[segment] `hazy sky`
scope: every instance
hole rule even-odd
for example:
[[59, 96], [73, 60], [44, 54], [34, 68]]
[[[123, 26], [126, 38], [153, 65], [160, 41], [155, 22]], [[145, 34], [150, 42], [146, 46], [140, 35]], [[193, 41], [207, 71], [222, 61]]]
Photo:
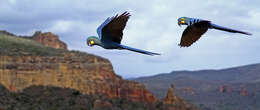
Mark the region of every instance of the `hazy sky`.
[[[0, 0], [0, 30], [6, 30], [16, 34], [31, 35], [37, 30], [45, 32], [49, 31], [59, 35], [61, 40], [67, 43], [70, 49], [83, 51], [101, 56], [109, 59], [112, 63], [116, 73], [124, 77], [133, 77], [150, 75], [169, 72], [175, 70], [188, 70], [211, 69], [217, 69], [254, 63], [260, 63], [260, 21], [260, 0], [195, 0], [90, 0]], [[129, 20], [125, 29], [122, 44], [137, 48], [151, 51], [161, 53], [161, 56], [149, 56], [123, 50], [106, 50], [100, 47], [90, 47], [86, 46], [85, 41], [88, 36], [97, 35], [96, 28], [108, 17], [123, 13], [125, 11], [129, 11], [132, 15]], [[253, 36], [249, 36], [224, 32], [215, 30], [210, 30], [197, 42], [189, 48], [180, 48], [178, 45], [180, 41], [182, 32], [186, 27], [184, 26], [180, 28], [177, 24], [177, 18], [182, 16], [195, 17], [210, 20], [216, 24], [253, 33]]]

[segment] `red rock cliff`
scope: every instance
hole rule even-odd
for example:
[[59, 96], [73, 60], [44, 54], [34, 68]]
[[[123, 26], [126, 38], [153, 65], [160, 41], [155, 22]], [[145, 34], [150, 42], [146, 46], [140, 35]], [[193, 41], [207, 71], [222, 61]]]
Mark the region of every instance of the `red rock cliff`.
[[75, 52], [70, 52], [62, 56], [0, 56], [0, 82], [11, 91], [18, 91], [22, 90], [27, 87], [34, 85], [49, 85], [61, 87], [66, 88], [71, 88], [76, 89], [84, 93], [89, 94], [102, 94], [106, 95], [110, 97], [116, 97], [123, 98], [134, 101], [147, 102], [151, 103], [157, 101], [157, 98], [150, 93], [144, 86], [139, 83], [124, 80], [120, 77], [115, 74], [112, 67], [111, 63], [106, 59], [92, 55], [88, 54], [79, 54]]
[[163, 100], [164, 110], [198, 110], [198, 109], [191, 106], [190, 104], [179, 97], [175, 95], [177, 94], [174, 93], [174, 85], [172, 84], [168, 91], [166, 96]]
[[172, 84], [168, 91], [166, 96], [163, 100], [163, 104], [174, 105], [185, 105], [189, 106], [189, 104], [188, 103], [177, 96], [175, 95], [174, 90], [174, 85]]
[[64, 42], [60, 41], [58, 35], [54, 35], [54, 34], [50, 32], [42, 33], [39, 31], [37, 31], [37, 33], [36, 31], [32, 37], [34, 41], [35, 39], [35, 41], [40, 43], [41, 44], [45, 46], [54, 48], [59, 49], [66, 49], [67, 51], [67, 46]]

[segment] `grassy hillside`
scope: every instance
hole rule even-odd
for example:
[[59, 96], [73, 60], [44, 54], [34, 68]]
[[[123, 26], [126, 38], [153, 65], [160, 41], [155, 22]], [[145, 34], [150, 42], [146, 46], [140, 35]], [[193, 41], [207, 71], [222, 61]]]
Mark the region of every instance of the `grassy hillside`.
[[56, 49], [47, 47], [45, 47], [42, 45], [34, 41], [29, 39], [21, 38], [13, 36], [0, 33], [0, 55], [18, 56], [22, 55], [35, 56], [58, 56], [62, 55], [68, 51], [60, 49]]

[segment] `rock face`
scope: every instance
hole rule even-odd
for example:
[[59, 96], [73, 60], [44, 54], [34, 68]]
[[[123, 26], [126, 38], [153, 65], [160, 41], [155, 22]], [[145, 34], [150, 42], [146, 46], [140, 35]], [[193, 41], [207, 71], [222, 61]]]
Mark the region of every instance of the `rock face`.
[[40, 31], [36, 31], [32, 37], [32, 39], [41, 44], [45, 46], [54, 48], [59, 49], [66, 49], [67, 51], [67, 46], [64, 42], [60, 41], [58, 36], [53, 34], [54, 33], [49, 32], [43, 33]]
[[175, 95], [174, 90], [174, 85], [172, 84], [168, 91], [166, 96], [163, 100], [163, 104], [168, 105], [181, 105], [190, 106], [187, 102], [181, 99], [177, 96]]
[[232, 89], [230, 85], [224, 85], [220, 87], [219, 88], [219, 92], [222, 93], [231, 93], [232, 91]]
[[233, 90], [230, 85], [226, 85], [219, 87], [219, 92], [222, 93], [233, 93], [231, 92], [239, 93], [240, 96], [248, 96], [248, 92], [245, 87], [241, 87], [241, 88], [237, 90]]
[[70, 52], [62, 56], [0, 56], [0, 83], [4, 85], [10, 91], [20, 91], [27, 87], [34, 85], [40, 85], [47, 86], [47, 85], [65, 88], [70, 88], [78, 90], [83, 93], [88, 94], [96, 94], [105, 95], [110, 97], [123, 98], [129, 100], [143, 102], [147, 102], [152, 103], [157, 101], [157, 98], [150, 93], [144, 86], [139, 83], [124, 80], [120, 77], [115, 74], [112, 67], [111, 63], [106, 59], [92, 55], [84, 53], [80, 54], [76, 52]]
[[[112, 98], [121, 98], [133, 101], [144, 102], [152, 103], [157, 101], [157, 98], [150, 93], [142, 84], [131, 81], [124, 80], [119, 76], [114, 73], [113, 68], [110, 62], [106, 59], [86, 53], [66, 50], [68, 46], [57, 38], [59, 37], [49, 32], [45, 33], [37, 32], [31, 37], [19, 37], [6, 31], [2, 31], [0, 34], [0, 38], [4, 45], [0, 45], [0, 67], [0, 83], [4, 85], [10, 91], [15, 92], [20, 91], [27, 87], [35, 85], [44, 86], [52, 86], [64, 88], [70, 88], [78, 90], [82, 93], [93, 95], [104, 95], [108, 96]], [[52, 48], [47, 48], [43, 46], [44, 45]], [[37, 42], [41, 43], [42, 45], [37, 44]], [[53, 49], [55, 48], [63, 48], [61, 49]], [[7, 54], [12, 53], [14, 54]]]
[[[37, 32], [31, 37], [29, 36], [19, 37], [3, 32], [0, 36], [2, 43], [0, 43], [0, 108], [7, 109], [23, 108], [24, 110], [31, 109], [65, 109], [86, 109], [88, 110], [92, 108], [98, 109], [102, 108], [107, 109], [112, 108], [112, 110], [135, 110], [136, 108], [140, 109], [157, 110], [195, 110], [188, 104], [173, 93], [175, 88], [172, 86], [169, 91], [163, 103], [162, 103], [145, 88], [142, 84], [132, 81], [124, 80], [119, 76], [114, 73], [113, 68], [109, 60], [93, 55], [81, 52], [64, 50], [68, 47], [63, 45], [59, 41], [57, 36], [50, 33], [45, 33]], [[44, 46], [54, 47], [55, 48], [47, 48]], [[64, 48], [62, 49], [54, 49], [56, 48]], [[40, 43], [46, 46], [39, 45]], [[51, 38], [50, 42], [47, 41]]]
[[47, 47], [49, 47], [59, 49], [63, 49], [67, 50], [67, 44], [60, 40], [59, 41], [59, 36], [54, 34], [50, 32], [47, 32], [43, 33], [40, 31], [36, 31], [33, 36], [19, 36], [9, 32], [5, 30], [0, 30], [0, 34], [11, 36], [23, 38], [31, 39]]

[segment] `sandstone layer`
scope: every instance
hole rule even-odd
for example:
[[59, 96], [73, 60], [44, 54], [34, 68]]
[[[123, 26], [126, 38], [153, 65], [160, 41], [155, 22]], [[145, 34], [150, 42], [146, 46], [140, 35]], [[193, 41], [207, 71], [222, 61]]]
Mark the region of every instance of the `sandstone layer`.
[[20, 91], [27, 87], [34, 85], [42, 85], [46, 86], [48, 85], [66, 88], [72, 88], [80, 91], [87, 94], [103, 94], [112, 97], [124, 98], [129, 100], [138, 101], [143, 101], [151, 103], [157, 101], [156, 97], [151, 94], [144, 86], [138, 83], [131, 81], [124, 80], [120, 77], [115, 74], [112, 67], [111, 63], [106, 59], [99, 57], [91, 55], [85, 54], [86, 55], [71, 52], [62, 56], [54, 56], [50, 57], [38, 56], [0, 56], [0, 82], [5, 86], [11, 91]]
[[47, 47], [50, 47], [58, 49], [66, 49], [67, 51], [67, 43], [66, 45], [63, 41], [59, 40], [59, 39], [58, 35], [56, 35], [50, 32], [42, 33], [41, 31], [37, 31], [37, 33], [36, 31], [32, 37], [32, 39], [41, 44]]

